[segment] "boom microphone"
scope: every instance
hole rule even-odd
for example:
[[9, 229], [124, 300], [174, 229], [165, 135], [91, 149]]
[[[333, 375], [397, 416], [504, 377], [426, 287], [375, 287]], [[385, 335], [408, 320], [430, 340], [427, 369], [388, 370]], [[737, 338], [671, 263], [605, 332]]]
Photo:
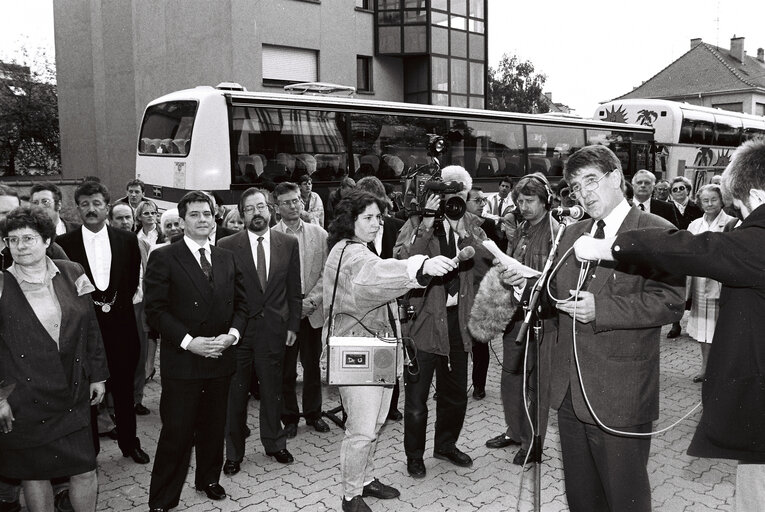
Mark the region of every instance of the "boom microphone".
[[471, 246], [466, 246], [460, 250], [458, 254], [452, 260], [455, 264], [459, 265], [460, 262], [469, 260], [474, 257], [475, 253], [475, 249]]
[[569, 207], [557, 207], [551, 209], [551, 214], [556, 217], [560, 218], [566, 216], [570, 217], [575, 220], [579, 220], [583, 218], [585, 213], [584, 209], [580, 205], [576, 205]]

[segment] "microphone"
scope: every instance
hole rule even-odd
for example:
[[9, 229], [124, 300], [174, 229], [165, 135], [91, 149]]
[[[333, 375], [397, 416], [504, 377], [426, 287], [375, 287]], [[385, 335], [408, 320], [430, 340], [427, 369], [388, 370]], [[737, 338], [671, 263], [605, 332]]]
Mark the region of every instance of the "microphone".
[[460, 250], [458, 254], [452, 260], [455, 264], [459, 265], [460, 262], [470, 260], [475, 254], [475, 249], [471, 246], [466, 246]]
[[561, 217], [568, 216], [575, 220], [579, 220], [584, 217], [585, 212], [583, 208], [579, 205], [575, 205], [570, 207], [557, 207], [551, 209], [551, 214], [556, 217]]

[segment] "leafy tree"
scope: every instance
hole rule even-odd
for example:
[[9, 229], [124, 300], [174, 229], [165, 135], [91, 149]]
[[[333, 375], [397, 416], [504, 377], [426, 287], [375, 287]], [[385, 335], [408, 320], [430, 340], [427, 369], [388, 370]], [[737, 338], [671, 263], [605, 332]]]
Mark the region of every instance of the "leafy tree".
[[543, 113], [549, 111], [549, 105], [543, 96], [543, 88], [546, 81], [546, 75], [535, 72], [534, 64], [530, 61], [522, 61], [515, 55], [504, 54], [497, 68], [489, 67], [488, 108], [492, 110], [532, 113]]
[[[52, 174], [60, 172], [60, 139], [56, 84], [55, 83], [55, 66], [41, 49], [31, 59], [25, 49], [17, 52], [21, 59], [14, 59], [10, 62], [0, 62], [0, 172], [7, 176], [30, 174]], [[30, 66], [21, 64], [17, 61], [30, 62]]]

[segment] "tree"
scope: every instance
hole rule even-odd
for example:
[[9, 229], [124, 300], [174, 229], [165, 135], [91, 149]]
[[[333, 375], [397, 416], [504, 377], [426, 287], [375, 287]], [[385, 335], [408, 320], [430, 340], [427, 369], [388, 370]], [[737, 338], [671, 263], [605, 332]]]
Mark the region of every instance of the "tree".
[[55, 83], [55, 67], [45, 53], [40, 51], [30, 59], [26, 50], [18, 52], [24, 62], [31, 62], [31, 66], [20, 64], [14, 59], [10, 62], [0, 62], [0, 172], [8, 176], [30, 174], [54, 174], [60, 172], [60, 139], [56, 84]]
[[543, 88], [546, 81], [546, 75], [536, 73], [533, 63], [527, 60], [522, 62], [516, 55], [504, 54], [497, 68], [489, 68], [489, 84], [488, 103], [489, 109], [494, 110], [530, 113], [543, 113], [549, 111], [549, 106], [543, 95]]

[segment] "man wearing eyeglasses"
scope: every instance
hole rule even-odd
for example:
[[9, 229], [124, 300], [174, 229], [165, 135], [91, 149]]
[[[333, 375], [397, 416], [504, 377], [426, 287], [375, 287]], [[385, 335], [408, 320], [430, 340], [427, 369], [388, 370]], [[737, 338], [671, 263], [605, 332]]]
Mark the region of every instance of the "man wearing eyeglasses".
[[49, 182], [44, 182], [33, 185], [30, 190], [30, 204], [34, 207], [41, 207], [53, 222], [56, 228], [56, 236], [61, 235], [79, 229], [80, 224], [64, 220], [60, 216], [60, 212], [62, 204], [62, 193], [58, 186]]
[[285, 348], [294, 345], [300, 327], [303, 302], [301, 290], [301, 270], [298, 240], [294, 237], [270, 228], [269, 193], [254, 187], [243, 191], [238, 207], [246, 229], [220, 240], [219, 247], [232, 251], [244, 277], [249, 312], [247, 326], [236, 349], [237, 367], [229, 394], [224, 473], [228, 475], [237, 474], [245, 454], [245, 444], [248, 394], [254, 367], [260, 383], [260, 404], [259, 427], [261, 441], [268, 456], [283, 464], [293, 463], [294, 459], [286, 447], [286, 434], [281, 423], [283, 404], [282, 388]]
[[[650, 269], [639, 271], [630, 265], [599, 264], [582, 276], [579, 262], [567, 251], [581, 235], [603, 238], [646, 227], [673, 227], [668, 221], [629, 206], [623, 194], [624, 180], [619, 159], [606, 146], [587, 146], [574, 153], [567, 162], [564, 175], [572, 194], [592, 218], [567, 227], [558, 250], [558, 258], [565, 257], [550, 286], [555, 297], [550, 299], [558, 310], [558, 338], [552, 349], [550, 404], [557, 409], [567, 498], [571, 511], [651, 511], [651, 489], [647, 471], [652, 425], [659, 415], [659, 349], [661, 326], [681, 318], [684, 307], [684, 278], [665, 274]], [[511, 271], [506, 272], [509, 284], [525, 283]]]
[[677, 176], [672, 181], [670, 190], [671, 194], [671, 201], [675, 209], [678, 229], [687, 229], [690, 223], [694, 220], [703, 216], [703, 210], [691, 200], [692, 189], [692, 185], [690, 180], [684, 176]]

